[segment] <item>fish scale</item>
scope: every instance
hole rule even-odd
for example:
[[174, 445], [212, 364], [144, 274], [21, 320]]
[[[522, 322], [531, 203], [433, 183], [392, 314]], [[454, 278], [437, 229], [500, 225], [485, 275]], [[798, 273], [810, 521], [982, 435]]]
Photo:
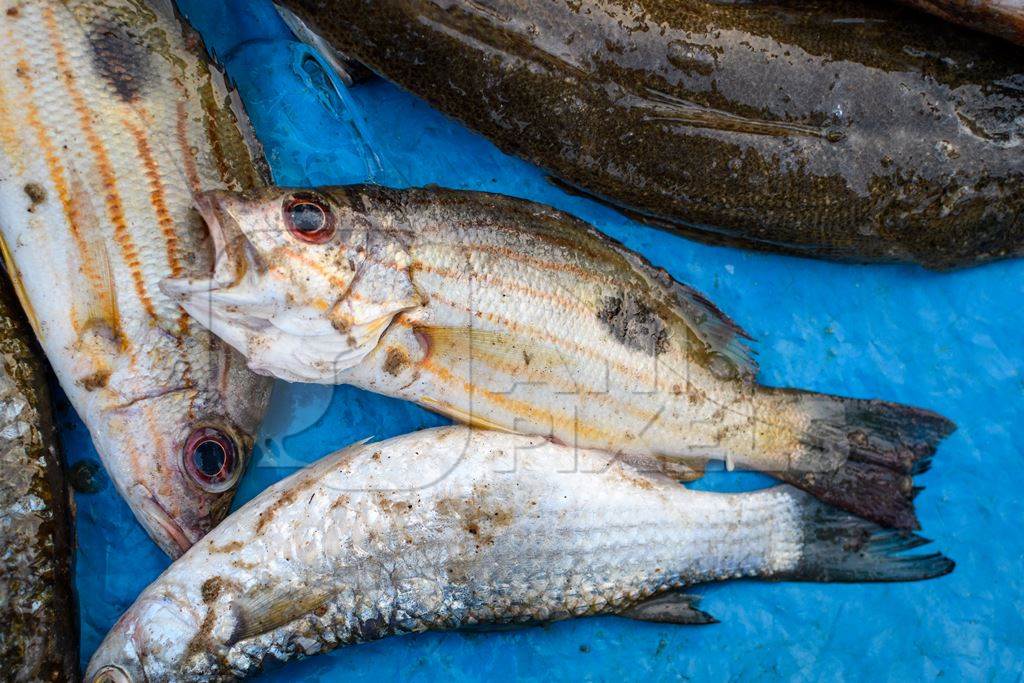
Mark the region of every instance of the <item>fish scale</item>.
[[226, 513], [232, 490], [211, 492], [189, 475], [183, 456], [187, 438], [200, 427], [218, 430], [237, 452], [236, 463], [244, 464], [268, 397], [270, 383], [249, 373], [230, 350], [189, 319], [157, 286], [161, 279], [210, 267], [209, 246], [192, 207], [196, 191], [218, 188], [248, 189], [258, 184], [263, 162], [257, 147], [250, 148], [243, 113], [229, 110], [232, 95], [216, 68], [210, 66], [200, 40], [164, 0], [105, 0], [101, 1], [5, 0], [0, 5], [0, 215], [5, 257], [21, 298], [65, 392], [88, 427], [112, 481], [156, 542], [177, 556]]
[[[537, 623], [601, 613], [688, 623], [706, 623], [711, 618], [671, 592], [688, 585], [743, 576], [805, 580], [907, 580], [945, 573], [952, 565], [940, 556], [904, 556], [901, 551], [917, 546], [917, 537], [894, 534], [825, 507], [788, 485], [745, 495], [689, 491], [664, 476], [645, 474], [595, 451], [578, 451], [540, 439], [455, 426], [423, 431], [382, 442], [358, 445], [321, 460], [264, 491], [197, 544], [141, 594], [97, 650], [85, 678], [92, 683], [226, 680], [258, 673], [266, 660], [300, 658], [344, 645], [414, 631]], [[659, 618], [642, 611], [653, 597], [671, 602]], [[567, 463], [584, 460], [588, 473], [567, 471]], [[518, 453], [518, 467], [507, 467]]]

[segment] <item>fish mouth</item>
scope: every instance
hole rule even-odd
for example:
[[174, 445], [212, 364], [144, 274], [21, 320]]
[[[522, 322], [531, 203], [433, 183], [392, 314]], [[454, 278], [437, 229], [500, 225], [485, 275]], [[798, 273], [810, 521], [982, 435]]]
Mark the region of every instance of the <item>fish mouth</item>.
[[260, 260], [230, 209], [233, 202], [237, 201], [229, 193], [221, 191], [210, 191], [197, 194], [194, 199], [194, 208], [202, 219], [210, 235], [213, 245], [213, 268], [210, 277], [166, 278], [159, 283], [160, 290], [171, 299], [180, 302], [234, 288], [244, 280], [249, 269], [257, 266]]
[[164, 508], [144, 485], [137, 483], [133, 489], [134, 498], [138, 501], [138, 508], [143, 518], [143, 523], [153, 539], [172, 559], [177, 559], [195, 543], [199, 538], [191, 538], [179, 524], [173, 520]]

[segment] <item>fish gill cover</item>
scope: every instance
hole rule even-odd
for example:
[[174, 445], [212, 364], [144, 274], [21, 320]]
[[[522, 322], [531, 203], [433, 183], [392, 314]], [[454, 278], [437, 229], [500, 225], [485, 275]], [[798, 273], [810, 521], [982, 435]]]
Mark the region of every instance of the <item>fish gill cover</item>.
[[[396, 638], [338, 651], [269, 671], [264, 680], [423, 680], [625, 680], [681, 678], [710, 681], [761, 676], [802, 679], [831, 677], [912, 680], [926, 677], [1014, 679], [1024, 660], [1024, 537], [1019, 532], [1024, 496], [1020, 477], [1024, 448], [1012, 427], [1024, 424], [1024, 333], [1020, 303], [1024, 295], [1024, 261], [1008, 262], [941, 276], [915, 267], [840, 265], [708, 247], [631, 223], [610, 209], [558, 190], [539, 169], [500, 153], [491, 144], [380, 79], [346, 89], [331, 78], [309, 50], [294, 40], [267, 0], [181, 0], [180, 4], [238, 85], [278, 183], [293, 186], [371, 181], [394, 186], [437, 185], [505, 193], [547, 203], [583, 218], [710, 296], [756, 339], [763, 383], [896, 401], [937, 409], [961, 427], [940, 449], [933, 470], [918, 479], [927, 489], [916, 499], [923, 528], [959, 566], [943, 580], [907, 585], [824, 585], [739, 582], [703, 589], [704, 607], [722, 622], [710, 627], [681, 627], [605, 617], [499, 633], [435, 633]], [[278, 384], [251, 466], [235, 500], [236, 508], [296, 468], [363, 437], [385, 438], [445, 422], [418, 407], [349, 388]], [[78, 563], [83, 665], [117, 618], [168, 563], [102, 474], [76, 495], [78, 507]], [[66, 405], [57, 413], [71, 465], [96, 458], [86, 432]], [[722, 490], [757, 487], [771, 481], [757, 475], [713, 472], [697, 486]]]

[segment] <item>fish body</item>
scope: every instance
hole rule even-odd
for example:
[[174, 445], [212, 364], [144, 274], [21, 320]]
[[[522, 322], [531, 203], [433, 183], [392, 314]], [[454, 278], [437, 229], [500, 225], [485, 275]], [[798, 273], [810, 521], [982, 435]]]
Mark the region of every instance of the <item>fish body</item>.
[[0, 618], [4, 626], [0, 639], [0, 668], [6, 681], [73, 681], [78, 679], [78, 643], [72, 579], [73, 536], [70, 498], [62, 466], [43, 367], [35, 353], [31, 331], [22, 318], [16, 300], [5, 284], [0, 291], [0, 549]]
[[134, 0], [3, 0], [0, 4], [0, 223], [4, 255], [26, 312], [65, 392], [89, 429], [107, 471], [140, 522], [163, 549], [175, 557], [225, 515], [267, 401], [269, 382], [252, 374], [232, 351], [185, 317], [156, 287], [161, 278], [209, 268], [209, 238], [193, 209], [193, 194], [203, 189], [248, 189], [262, 184], [260, 155], [245, 136], [245, 121], [236, 117], [232, 93], [208, 59], [198, 35], [184, 24], [169, 2]]
[[1024, 244], [1024, 155], [1024, 69], [1014, 46], [971, 33], [891, 3], [829, 2], [726, 3], [696, 0], [285, 0], [280, 2], [314, 34], [482, 134], [502, 149], [547, 169], [563, 186], [613, 204], [637, 218], [706, 242], [848, 261], [916, 262], [937, 270], [1019, 255]]
[[600, 613], [679, 623], [708, 623], [712, 619], [671, 593], [687, 585], [744, 576], [813, 581], [916, 580], [949, 572], [953, 564], [939, 554], [904, 556], [901, 551], [919, 545], [920, 539], [892, 533], [828, 508], [789, 486], [748, 494], [728, 495], [690, 491], [663, 476], [642, 473], [601, 453], [579, 451], [537, 438], [449, 426], [353, 447], [322, 460], [271, 487], [227, 519], [145, 590], [112, 630], [91, 660], [86, 678], [91, 683], [225, 680], [258, 672], [266, 658], [289, 659], [406, 632], [538, 623]]
[[410, 400], [470, 425], [551, 438], [557, 442], [636, 459], [653, 458], [682, 478], [693, 478], [710, 458], [776, 475], [847, 509], [885, 524], [914, 528], [912, 474], [922, 471], [952, 424], [934, 413], [889, 403], [759, 386], [756, 365], [744, 331], [700, 294], [576, 218], [542, 205], [501, 195], [427, 188], [406, 190], [353, 186], [314, 190], [271, 189], [246, 196], [211, 193], [200, 200], [210, 229], [223, 247], [212, 279], [178, 279], [162, 285], [196, 318], [245, 355], [252, 369], [290, 381], [343, 383]]
[[1020, 45], [1024, 45], [1024, 3], [1020, 0], [904, 0], [909, 4], [931, 13], [946, 20], [995, 35]]

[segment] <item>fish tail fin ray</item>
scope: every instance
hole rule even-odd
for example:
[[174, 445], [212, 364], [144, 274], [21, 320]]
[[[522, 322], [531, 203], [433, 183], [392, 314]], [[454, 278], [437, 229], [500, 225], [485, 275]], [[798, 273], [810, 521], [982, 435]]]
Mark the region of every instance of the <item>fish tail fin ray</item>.
[[873, 523], [827, 505], [807, 495], [792, 491], [798, 500], [797, 508], [798, 522], [802, 535], [798, 558], [788, 569], [770, 572], [767, 579], [815, 582], [897, 582], [922, 580], [943, 576], [953, 571], [955, 563], [941, 553], [908, 553], [932, 542], [913, 533], [883, 528]]
[[796, 439], [795, 451], [789, 459], [790, 467], [774, 474], [784, 481], [804, 490], [825, 502], [884, 526], [907, 530], [920, 528], [914, 508], [914, 499], [921, 489], [915, 486], [913, 477], [928, 470], [939, 443], [956, 429], [955, 424], [938, 414], [925, 410], [884, 401], [856, 399], [797, 392], [784, 392], [797, 400], [801, 414], [808, 416]]

